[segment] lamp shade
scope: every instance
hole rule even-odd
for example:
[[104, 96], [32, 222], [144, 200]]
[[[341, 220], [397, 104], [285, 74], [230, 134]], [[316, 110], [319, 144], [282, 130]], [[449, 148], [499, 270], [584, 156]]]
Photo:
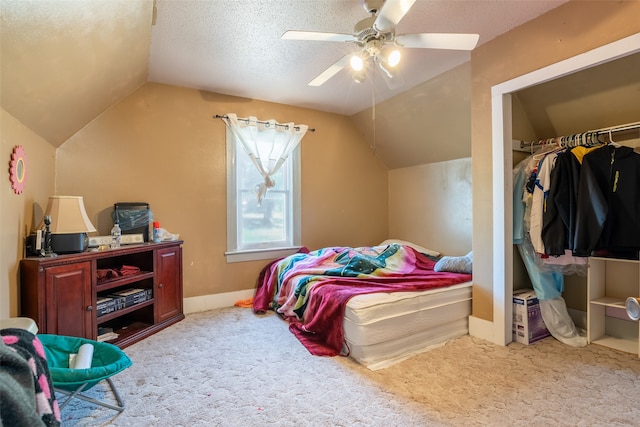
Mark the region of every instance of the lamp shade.
[[[56, 234], [88, 233], [97, 231], [89, 219], [84, 206], [83, 199], [81, 196], [50, 196], [44, 216], [51, 216], [50, 232]], [[43, 227], [44, 221], [42, 221], [39, 228]]]

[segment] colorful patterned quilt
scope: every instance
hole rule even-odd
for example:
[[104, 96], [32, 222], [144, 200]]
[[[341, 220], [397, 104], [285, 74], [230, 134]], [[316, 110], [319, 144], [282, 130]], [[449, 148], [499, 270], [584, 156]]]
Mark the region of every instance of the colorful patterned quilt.
[[439, 272], [432, 270], [436, 262], [406, 245], [392, 244], [383, 246], [353, 248], [347, 247], [329, 247], [310, 252], [306, 249], [283, 259], [272, 262], [263, 269], [259, 276], [253, 306], [254, 312], [263, 313], [270, 309], [276, 311], [289, 320], [290, 330], [312, 354], [330, 356], [349, 354], [344, 345], [343, 318], [348, 300], [356, 295], [378, 292], [417, 291], [449, 286], [471, 280], [471, 274]]
[[56, 427], [61, 425], [61, 416], [52, 381], [44, 348], [38, 336], [24, 329], [14, 328], [0, 329], [0, 426], [51, 426]]

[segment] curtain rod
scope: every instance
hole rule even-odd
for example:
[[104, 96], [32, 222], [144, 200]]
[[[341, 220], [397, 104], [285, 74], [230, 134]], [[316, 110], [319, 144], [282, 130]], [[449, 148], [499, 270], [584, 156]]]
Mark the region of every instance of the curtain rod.
[[[213, 118], [222, 119], [226, 119], [229, 117], [226, 115], [220, 115], [216, 114]], [[288, 128], [289, 124], [284, 124], [276, 123], [276, 126], [280, 126], [283, 127]], [[248, 122], [249, 122], [249, 119], [245, 118], [238, 118], [237, 120]], [[257, 123], [264, 124], [270, 124], [270, 122], [262, 121], [257, 120]], [[308, 128], [307, 131], [311, 132], [315, 132], [317, 130], [314, 128]], [[298, 131], [300, 130], [300, 126], [294, 126], [294, 130]]]
[[538, 145], [542, 145], [556, 143], [559, 141], [565, 141], [580, 135], [589, 135], [597, 137], [601, 135], [610, 134], [614, 132], [623, 132], [631, 130], [640, 129], [640, 122], [634, 122], [632, 123], [605, 128], [587, 131], [587, 132], [567, 136], [563, 136], [535, 141], [528, 142], [526, 141], [519, 141], [521, 149], [528, 148]]

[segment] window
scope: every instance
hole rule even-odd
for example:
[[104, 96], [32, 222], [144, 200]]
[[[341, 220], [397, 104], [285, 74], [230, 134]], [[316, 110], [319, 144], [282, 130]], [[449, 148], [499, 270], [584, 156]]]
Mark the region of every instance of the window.
[[[226, 140], [227, 164], [227, 262], [234, 262], [283, 257], [296, 252], [300, 244], [300, 163], [299, 146], [290, 154], [275, 175], [271, 177], [275, 185], [267, 190], [260, 202], [257, 196], [259, 184], [265, 180], [233, 132], [227, 128]], [[255, 133], [251, 136], [257, 139], [256, 146], [262, 148], [271, 146], [271, 136]]]

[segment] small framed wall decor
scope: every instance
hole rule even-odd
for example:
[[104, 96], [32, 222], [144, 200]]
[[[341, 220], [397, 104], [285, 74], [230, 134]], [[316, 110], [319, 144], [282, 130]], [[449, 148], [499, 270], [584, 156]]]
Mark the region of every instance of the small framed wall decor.
[[24, 191], [27, 175], [27, 169], [26, 154], [24, 149], [20, 144], [14, 147], [11, 157], [9, 172], [10, 172], [10, 179], [12, 188], [15, 194], [20, 194]]

